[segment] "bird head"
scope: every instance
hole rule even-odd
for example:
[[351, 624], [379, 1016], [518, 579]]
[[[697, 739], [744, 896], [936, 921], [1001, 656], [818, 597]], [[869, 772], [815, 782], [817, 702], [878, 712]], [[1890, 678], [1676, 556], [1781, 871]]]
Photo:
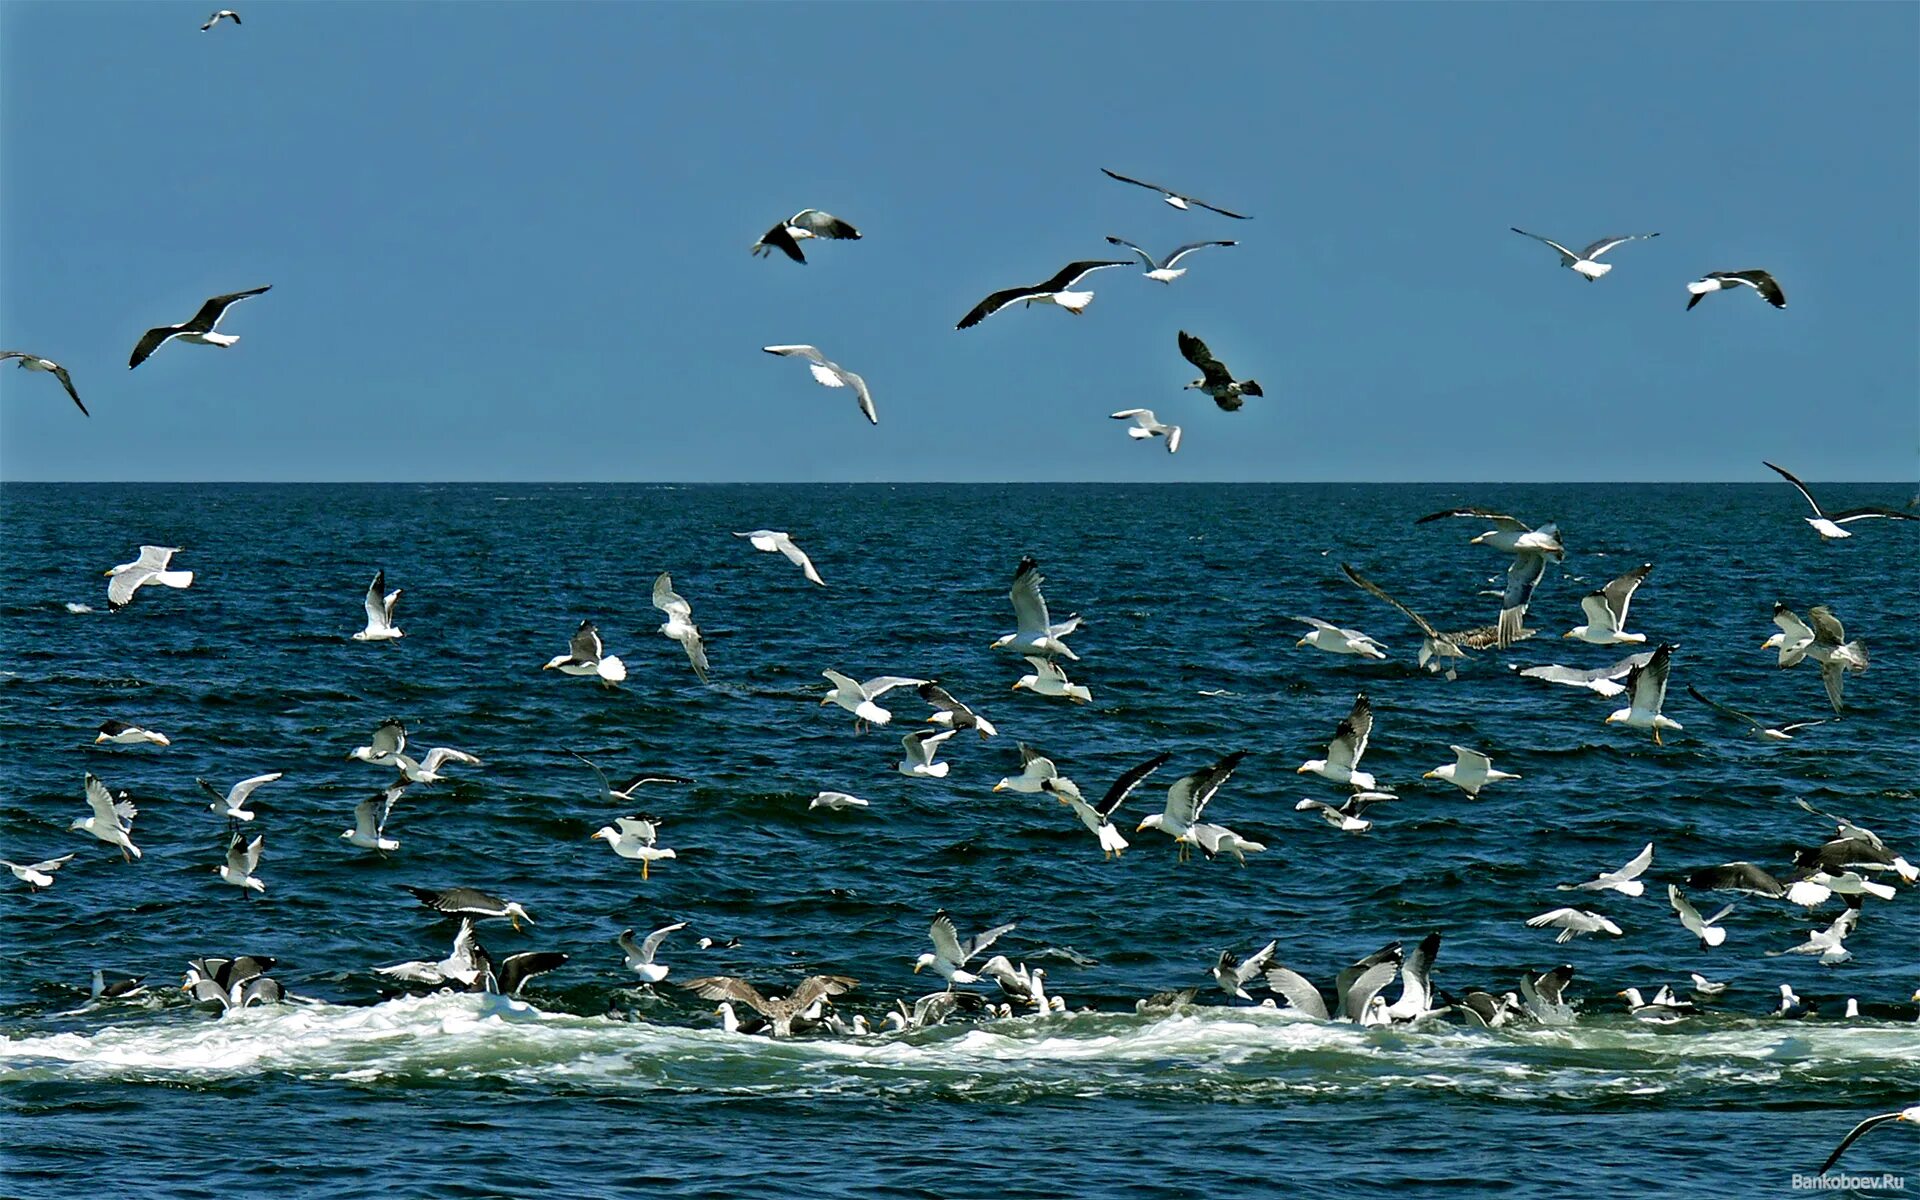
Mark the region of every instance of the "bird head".
[[1141, 832], [1150, 829], [1158, 829], [1163, 826], [1164, 814], [1154, 813], [1144, 818], [1136, 828], [1136, 832]]
[[1003, 779], [996, 783], [991, 790], [996, 793], [1001, 791], [1007, 789], [1009, 785], [1007, 779]]
[[1612, 713], [1606, 718], [1605, 723], [1609, 725], [1615, 723], [1624, 722], [1627, 718], [1627, 712], [1630, 710], [1620, 710]]
[[517, 902], [508, 902], [505, 910], [515, 929], [519, 929], [520, 923], [523, 919], [529, 926], [535, 924], [534, 920], [526, 910]]
[[1022, 690], [1029, 687], [1026, 681], [1026, 677], [1022, 677], [1013, 684], [1011, 690], [1016, 691]]
[[932, 967], [937, 958], [933, 953], [929, 952], [920, 955], [915, 961], [913, 967], [913, 973], [918, 974], [923, 968]]

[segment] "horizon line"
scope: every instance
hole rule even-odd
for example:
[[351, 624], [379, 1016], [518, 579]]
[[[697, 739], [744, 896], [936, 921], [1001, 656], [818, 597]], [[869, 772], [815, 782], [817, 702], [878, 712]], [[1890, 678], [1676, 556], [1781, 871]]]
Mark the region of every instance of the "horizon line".
[[[100, 478], [62, 479], [0, 479], [0, 485], [65, 486], [130, 485], [143, 486], [309, 486], [334, 485], [401, 486], [623, 486], [721, 487], [734, 486], [798, 487], [803, 486], [1128, 486], [1151, 487], [1198, 486], [1413, 486], [1446, 487], [1598, 485], [1602, 486], [1689, 485], [1733, 485], [1778, 486], [1777, 480], [1716, 478], [1676, 479], [1487, 479], [1469, 480], [1377, 479], [1208, 479], [1186, 480], [1075, 479], [814, 479], [591, 479], [509, 478], [429, 479], [122, 479]], [[1820, 479], [1807, 482], [1920, 488], [1920, 480], [1864, 479]]]

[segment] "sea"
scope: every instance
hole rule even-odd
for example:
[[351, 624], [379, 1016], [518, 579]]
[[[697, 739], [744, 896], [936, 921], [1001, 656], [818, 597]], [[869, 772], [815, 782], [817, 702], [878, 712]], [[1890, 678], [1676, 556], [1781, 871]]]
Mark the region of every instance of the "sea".
[[[1920, 861], [1920, 526], [1867, 521], [1844, 543], [1821, 544], [1790, 487], [1767, 485], [29, 485], [0, 486], [0, 849], [13, 862], [74, 855], [40, 893], [0, 873], [0, 1192], [7, 1196], [622, 1197], [1752, 1196], [1792, 1194], [1860, 1118], [1920, 1102], [1920, 893], [1867, 902], [1842, 964], [1789, 953], [1842, 908], [1695, 892], [1702, 911], [1733, 903], [1725, 945], [1704, 951], [1668, 908], [1666, 885], [1705, 865], [1748, 859], [1778, 873], [1833, 828], [1794, 801], [1861, 824]], [[685, 980], [729, 973], [779, 992], [811, 972], [857, 978], [835, 1011], [871, 1017], [940, 987], [913, 966], [941, 909], [966, 933], [1015, 922], [993, 949], [1041, 970], [1068, 1013], [953, 1021], [906, 1034], [768, 1039], [728, 1032]], [[1354, 1027], [1228, 998], [1209, 978], [1216, 957], [1277, 942], [1276, 960], [1322, 984], [1366, 953], [1438, 932], [1437, 989], [1517, 991], [1521, 976], [1571, 964], [1575, 1025]], [[1527, 642], [1472, 655], [1453, 681], [1417, 667], [1418, 631], [1340, 574], [1347, 562], [1448, 631], [1493, 622], [1506, 555], [1470, 542], [1484, 525], [1417, 516], [1468, 503], [1558, 525], [1568, 552], [1536, 592]], [[1542, 662], [1601, 667], [1632, 650], [1563, 640], [1586, 592], [1649, 562], [1628, 626], [1675, 647], [1665, 743], [1605, 721], [1615, 702], [1517, 674]], [[565, 952], [515, 1003], [395, 986], [376, 966], [446, 955], [454, 928], [405, 888], [473, 886], [524, 904], [534, 923], [481, 925], [490, 953]], [[999, 729], [947, 741], [945, 779], [909, 779], [894, 768], [928, 709], [908, 688], [885, 697], [893, 723], [864, 733], [824, 696], [823, 670], [936, 679]], [[1054, 617], [1083, 616], [1068, 673], [1093, 692], [1086, 705], [1012, 689], [1025, 664], [988, 644], [1014, 626], [1006, 590], [1022, 556], [1038, 559]], [[341, 841], [353, 808], [396, 774], [347, 757], [387, 717], [405, 721], [414, 749], [454, 746], [483, 760], [405, 793], [384, 856]], [[1246, 860], [1180, 861], [1168, 837], [1134, 828], [1177, 779], [1237, 750], [1248, 755], [1207, 813], [1267, 847]], [[1294, 805], [1341, 791], [1297, 766], [1318, 756], [1360, 692], [1377, 715], [1364, 766], [1395, 794], [1365, 834], [1344, 834]], [[1111, 863], [1061, 802], [992, 786], [1019, 771], [1018, 743], [1041, 749], [1092, 798], [1142, 758], [1173, 756], [1118, 814], [1131, 849]], [[1813, 664], [1782, 670], [1766, 648], [1774, 605], [1830, 607], [1872, 656], [1834, 719]], [[190, 957], [265, 955], [294, 1001], [218, 1016], [179, 993]], [[264, 894], [219, 881], [230, 830], [200, 787], [282, 771], [254, 795]], [[1892, 1123], [1860, 1140], [1841, 1163], [1860, 1195], [1920, 1191], [1920, 1130]], [[77, 831], [86, 774], [135, 799], [138, 863]], [[148, 587], [110, 613], [102, 574], [146, 543], [174, 546], [191, 588]], [[587, 618], [630, 672], [617, 688], [543, 669]], [[614, 817], [647, 813], [676, 853], [647, 877], [591, 835]], [[713, 665], [702, 686], [649, 600], [662, 571], [691, 605]], [[1691, 989], [1692, 971], [1728, 986], [1697, 1014], [1663, 1023], [1628, 1015], [1620, 990]], [[670, 924], [667, 982], [648, 994], [623, 966], [616, 936]], [[1424, 776], [1455, 744], [1520, 775], [1472, 797]], [[1391, 651], [1376, 663], [1299, 647], [1307, 615], [1367, 631]], [[353, 642], [374, 570], [400, 591], [397, 642]], [[1606, 913], [1623, 931], [1560, 943], [1525, 919], [1568, 903]], [[611, 805], [571, 750], [616, 776], [663, 770], [695, 779]], [[1654, 843], [1644, 896], [1557, 890], [1623, 864]], [[1764, 741], [1690, 697], [1686, 685], [1771, 723], [1827, 719], [1784, 742]], [[1912, 483], [1821, 487], [1830, 506], [1906, 503]], [[788, 530], [827, 585], [733, 534]], [[169, 747], [95, 745], [108, 718], [164, 731]], [[150, 989], [130, 1002], [90, 1000], [94, 968]], [[1138, 998], [1199, 987], [1191, 1006], [1142, 1015]], [[808, 811], [821, 789], [864, 797], [863, 810]], [[1775, 1016], [1786, 983], [1813, 1015]]]

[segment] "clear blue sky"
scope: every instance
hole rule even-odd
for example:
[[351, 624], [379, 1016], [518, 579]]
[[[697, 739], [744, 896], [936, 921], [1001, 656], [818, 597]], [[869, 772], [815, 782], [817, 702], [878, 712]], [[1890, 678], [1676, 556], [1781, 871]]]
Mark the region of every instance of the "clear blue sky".
[[[1913, 480], [1919, 444], [1920, 7], [1913, 5], [1019, 5], [295, 4], [242, 0], [244, 26], [197, 30], [216, 0], [0, 6], [0, 342], [64, 361], [96, 415], [82, 421], [46, 375], [0, 374], [0, 474], [9, 479], [1275, 479], [1770, 479], [1763, 456], [1820, 479]], [[1189, 239], [1239, 237], [1168, 288], [1119, 270], [1095, 275], [1089, 312], [1008, 311], [965, 333], [952, 325], [984, 294], [1109, 253], [1107, 233], [1162, 251]], [[173, 343], [131, 374], [126, 355], [146, 327], [186, 319], [206, 296], [269, 283], [275, 290], [230, 312], [231, 351]], [[819, 246], [806, 267], [746, 254], [766, 226], [806, 205], [856, 222], [864, 240]], [[1174, 347], [1184, 327], [1268, 393], [1231, 416], [1179, 387], [1194, 375]], [[810, 341], [871, 381], [881, 425], [759, 346]], [[1614, 274], [1587, 285], [1512, 224], [1579, 245], [1608, 233], [1662, 232], [1614, 251]], [[1684, 284], [1709, 269], [1770, 268], [1791, 300], [1777, 313], [1743, 290], [1684, 311]], [[1099, 174], [1101, 166], [1173, 185], [1257, 219], [1185, 215]], [[1179, 456], [1129, 441], [1107, 412], [1141, 405], [1187, 428]]]

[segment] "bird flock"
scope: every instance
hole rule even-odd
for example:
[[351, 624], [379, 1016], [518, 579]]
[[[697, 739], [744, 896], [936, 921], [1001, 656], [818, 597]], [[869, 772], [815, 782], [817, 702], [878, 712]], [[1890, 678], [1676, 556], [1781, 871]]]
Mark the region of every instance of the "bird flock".
[[[818, 973], [772, 990], [736, 975], [701, 975], [678, 986], [716, 1006], [723, 1029], [743, 1034], [879, 1037], [920, 1030], [966, 1014], [988, 1019], [1069, 1012], [1068, 1001], [1048, 988], [1045, 969], [992, 951], [1019, 928], [1004, 922], [967, 937], [945, 909], [936, 911], [912, 970], [938, 976], [945, 988], [846, 1020], [840, 1012], [858, 980]], [[1427, 933], [1410, 952], [1396, 940], [1338, 969], [1328, 990], [1282, 962], [1281, 940], [1219, 950], [1210, 969], [1195, 965], [1227, 1002], [1287, 1008], [1306, 1020], [1374, 1026], [1442, 1021], [1487, 1028], [1522, 1022], [1567, 1026], [1579, 1018], [1572, 964], [1520, 975], [1514, 988], [1437, 986], [1440, 934]], [[1704, 917], [1694, 897], [1714, 891], [1811, 910], [1839, 903], [1795, 944], [1766, 948], [1761, 957], [1804, 955], [1830, 965], [1852, 957], [1844, 941], [1920, 872], [1873, 830], [1799, 803], [1824, 831], [1777, 870], [1742, 860], [1675, 871], [1660, 892], [1677, 923], [1708, 952], [1728, 946], [1731, 903]], [[1453, 679], [1481, 653], [1532, 639], [1525, 622], [1549, 573], [1568, 554], [1559, 529], [1475, 505], [1418, 516], [1415, 525], [1467, 519], [1480, 531], [1469, 543], [1505, 555], [1505, 581], [1486, 625], [1444, 633], [1350, 563], [1340, 570], [1359, 590], [1391, 606], [1422, 634], [1416, 665]], [[512, 1007], [530, 979], [566, 966], [569, 953], [545, 949], [495, 956], [480, 939], [480, 922], [535, 923], [525, 904], [464, 884], [408, 889], [428, 913], [458, 923], [447, 958], [375, 967], [396, 988], [478, 990]], [[950, 780], [960, 747], [1000, 737], [996, 723], [933, 679], [824, 670], [819, 704], [850, 713], [856, 737], [891, 725], [902, 688], [929, 708], [922, 727], [903, 735], [897, 773], [915, 781]], [[344, 757], [388, 774], [339, 835], [350, 853], [402, 854], [392, 819], [408, 793], [486, 763], [446, 745], [419, 754], [404, 720], [391, 718]], [[1236, 750], [1186, 767], [1130, 832], [1165, 835], [1176, 858], [1248, 865], [1268, 847], [1218, 821], [1223, 797], [1250, 751]], [[1338, 719], [1323, 755], [1296, 768], [1331, 791], [1293, 806], [1344, 835], [1390, 834], [1380, 819], [1409, 803], [1362, 765], [1377, 719], [1364, 689]], [[1009, 686], [1044, 700], [1086, 706], [1094, 693], [1069, 675], [1081, 615], [1053, 619], [1038, 562], [1028, 555], [1016, 565], [1008, 592], [1015, 627], [989, 644], [1027, 665]], [[1520, 676], [1624, 702], [1595, 723], [1642, 731], [1656, 744], [1686, 728], [1664, 712], [1679, 646], [1669, 639], [1606, 666], [1528, 665]], [[1174, 759], [1170, 750], [1143, 757], [1092, 800], [1042, 751], [1020, 744], [1019, 769], [991, 789], [1058, 800], [1111, 864], [1131, 850], [1119, 813]], [[1620, 863], [1559, 887], [1577, 898], [1524, 921], [1561, 945], [1585, 937], [1625, 937], [1649, 918], [1615, 916], [1643, 905], [1658, 851], [1651, 841]], [[223, 785], [196, 778], [225, 834], [225, 854], [207, 873], [250, 899], [270, 894], [271, 860], [261, 815], [287, 771], [273, 769]], [[1131, 265], [1165, 286], [1188, 274], [1182, 260], [1236, 240], [1192, 240], [1159, 258], [1132, 241], [1108, 236], [1138, 260], [1075, 260], [1039, 283], [993, 291], [957, 321], [963, 331], [1011, 308], [1047, 304], [1082, 315], [1095, 296], [1075, 287], [1098, 271]], [[1766, 642], [1783, 670], [1813, 660], [1835, 718], [1843, 717], [1845, 677], [1868, 670], [1868, 654], [1825, 603], [1799, 613], [1780, 602]], [[297, 999], [274, 977], [271, 957], [193, 958], [179, 988], [193, 1002], [225, 1013]], [[1634, 597], [1656, 567], [1647, 563], [1583, 595], [1565, 639], [1600, 648], [1648, 643], [1629, 627]], [[129, 869], [141, 859], [135, 800], [89, 771], [80, 784], [86, 811], [70, 828], [105, 844]], [[654, 869], [699, 870], [664, 843], [667, 821], [639, 811], [614, 817], [591, 835], [649, 880]], [[233, 304], [271, 290], [263, 286], [209, 298], [189, 320], [146, 330], [131, 351], [130, 370], [171, 341], [231, 349], [240, 339], [217, 329]], [[751, 252], [807, 265], [806, 244], [862, 238], [851, 222], [805, 207], [761, 234]], [[172, 567], [182, 548], [142, 544], [135, 559], [106, 570], [109, 609], [124, 609], [147, 584], [189, 590], [195, 573]], [[628, 668], [586, 618], [543, 668], [615, 689], [628, 682]], [[715, 672], [691, 605], [662, 571], [651, 588], [661, 636], [677, 644], [701, 685]], [[1483, 802], [1487, 789], [1525, 787], [1523, 776], [1497, 768], [1490, 748], [1457, 745], [1423, 777]], [[1267, 393], [1223, 364], [1197, 335], [1178, 330], [1177, 351], [1201, 373], [1189, 384], [1230, 414]], [[1716, 1003], [1727, 983], [1694, 972], [1686, 997], [1668, 983], [1618, 994], [1634, 1018], [1675, 1022]], [[641, 990], [668, 983], [671, 939], [689, 925], [675, 920], [644, 934], [623, 930], [612, 949]], [[1393, 657], [1388, 640], [1310, 614], [1295, 649], [1374, 662]], [[851, 393], [869, 424], [879, 420], [868, 382], [810, 345], [767, 345], [766, 353], [802, 360], [816, 383]], [[1813, 510], [1806, 522], [1824, 542], [1849, 538], [1860, 521], [1916, 519], [1886, 506], [1827, 512], [1794, 474], [1768, 461]], [[398, 641], [400, 596], [377, 569], [364, 596], [359, 644]], [[1656, 233], [1604, 237], [1580, 249], [1515, 228], [1557, 252], [1561, 264], [1592, 284], [1614, 269], [1602, 256]], [[1781, 285], [1765, 270], [1712, 271], [1686, 286], [1689, 310], [1714, 291], [1748, 287], [1776, 310], [1787, 305]], [[694, 780], [660, 771], [613, 781], [594, 761], [574, 755], [592, 773], [597, 804], [635, 806], [645, 787], [689, 787]], [[1690, 683], [1687, 693], [1716, 716], [1771, 742], [1789, 741], [1826, 721], [1768, 721], [1710, 699]], [[829, 585], [790, 532], [765, 528], [731, 533], [756, 551], [783, 556], [814, 587]], [[113, 718], [98, 725], [94, 743], [157, 754], [172, 744], [166, 734]], [[1114, 413], [1131, 437], [1180, 450], [1183, 428], [1138, 407]], [[1111, 180], [1156, 192], [1173, 208], [1247, 222], [1247, 215], [1102, 168]], [[27, 863], [0, 860], [18, 882], [37, 892], [53, 888], [72, 852]], [[1, 351], [0, 360], [55, 377], [84, 416], [88, 411], [66, 367], [32, 353]], [[855, 821], [870, 803], [847, 792], [820, 791], [806, 810]], [[1822, 1171], [1867, 1131], [1892, 1122], [1920, 1122], [1920, 1106], [1867, 1119], [1847, 1134]], [[94, 1003], [130, 1002], [144, 992], [135, 979], [109, 983], [95, 971]], [[1197, 988], [1140, 998], [1138, 1012], [1173, 1012], [1200, 1000]], [[1815, 1011], [1783, 984], [1777, 1016], [1806, 1017]], [[701, 952], [738, 948], [738, 939], [699, 937]], [[221, 9], [202, 30], [241, 17]]]

